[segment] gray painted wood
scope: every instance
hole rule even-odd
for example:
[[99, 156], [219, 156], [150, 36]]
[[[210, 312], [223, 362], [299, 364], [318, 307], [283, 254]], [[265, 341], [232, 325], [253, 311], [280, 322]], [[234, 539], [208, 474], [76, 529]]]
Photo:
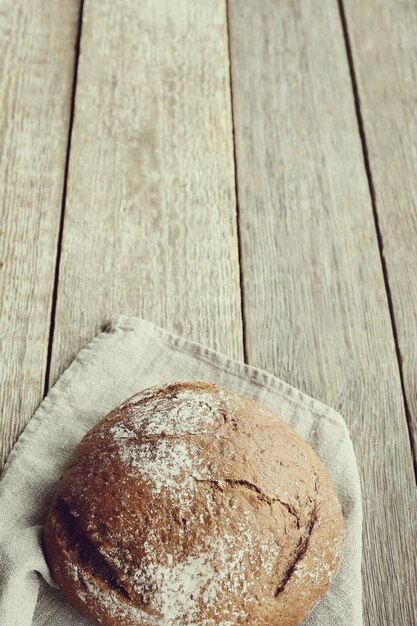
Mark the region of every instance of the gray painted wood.
[[59, 283], [51, 375], [53, 380], [108, 319], [120, 313], [141, 316], [236, 357], [242, 357], [242, 337], [234, 182], [233, 143], [228, 59], [227, 22], [224, 0], [211, 0], [199, 4], [192, 0], [166, 1], [85, 0], [83, 24]]
[[73, 78], [74, 46], [77, 34], [78, 0], [61, 2], [54, 6], [46, 0], [33, 3], [22, 0], [1, 0], [0, 7], [0, 225], [0, 352], [1, 356], [0, 375], [0, 469], [14, 442], [42, 398], [47, 356], [56, 251], [60, 218]]
[[416, 499], [408, 434], [390, 317], [356, 119], [343, 35], [336, 2], [231, 0], [230, 5], [233, 98], [235, 127], [247, 352], [250, 363], [266, 369], [339, 410], [349, 425], [358, 459], [364, 497], [364, 560], [365, 622], [370, 625], [415, 624], [417, 576], [415, 564]]
[[417, 250], [417, 120], [416, 112], [417, 92], [417, 3], [386, 0], [369, 3], [358, 0], [346, 0], [345, 9], [358, 85], [361, 108], [375, 193], [375, 198], [401, 355], [403, 375], [414, 447], [417, 452]]

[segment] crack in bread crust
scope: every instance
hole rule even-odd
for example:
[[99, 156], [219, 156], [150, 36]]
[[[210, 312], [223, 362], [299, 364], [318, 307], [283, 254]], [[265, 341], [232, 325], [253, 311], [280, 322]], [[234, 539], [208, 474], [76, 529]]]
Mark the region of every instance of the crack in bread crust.
[[59, 499], [56, 503], [55, 507], [57, 527], [65, 544], [67, 550], [77, 555], [77, 559], [84, 569], [86, 569], [91, 575], [105, 583], [112, 589], [123, 597], [125, 601], [131, 601], [132, 599], [129, 591], [120, 579], [119, 575], [114, 568], [105, 558], [100, 552], [98, 547], [80, 526], [79, 521], [72, 511], [70, 506], [63, 500]]
[[299, 528], [300, 519], [293, 507], [289, 503], [284, 501], [277, 497], [271, 497], [266, 494], [256, 485], [245, 479], [223, 479], [219, 480], [213, 479], [201, 479], [193, 476], [193, 479], [197, 482], [206, 483], [210, 484], [221, 491], [224, 491], [223, 485], [228, 485], [232, 487], [241, 487], [250, 491], [256, 495], [257, 499], [270, 505], [275, 503], [279, 503], [296, 519], [297, 528]]
[[[291, 505], [277, 497], [271, 497], [266, 494], [256, 485], [245, 479], [224, 479], [220, 480], [212, 479], [200, 479], [193, 477], [196, 482], [209, 484], [224, 493], [224, 485], [246, 489], [255, 494], [258, 500], [271, 506], [275, 503], [281, 504], [295, 520], [297, 529], [300, 529], [300, 517]], [[282, 592], [290, 579], [297, 565], [307, 552], [310, 540], [317, 518], [317, 506], [315, 501], [313, 501], [308, 523], [304, 530], [301, 534], [298, 542], [294, 550], [293, 556], [281, 580], [277, 586], [274, 596], [278, 596]], [[317, 475], [314, 473], [314, 490], [317, 495]]]
[[306, 536], [300, 538], [300, 540], [296, 548], [293, 559], [292, 559], [275, 591], [275, 596], [278, 596], [284, 590], [294, 571], [298, 563], [299, 563], [306, 553], [308, 548], [312, 532], [317, 519], [316, 507], [314, 504], [307, 528], [307, 532]]

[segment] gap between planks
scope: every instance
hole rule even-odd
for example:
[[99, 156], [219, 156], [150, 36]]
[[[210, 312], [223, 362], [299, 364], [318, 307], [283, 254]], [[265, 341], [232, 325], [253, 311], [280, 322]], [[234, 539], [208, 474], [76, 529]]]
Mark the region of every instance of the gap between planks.
[[235, 124], [234, 115], [233, 82], [232, 66], [231, 43], [229, 8], [229, 0], [225, 0], [225, 5], [228, 45], [229, 75], [229, 80], [231, 104], [231, 114], [232, 132], [233, 150], [234, 172], [235, 197], [236, 207], [236, 226], [238, 250], [239, 276], [241, 303], [242, 335], [243, 352], [244, 362], [248, 364], [247, 334], [246, 329], [245, 300], [245, 296], [243, 276], [243, 262], [242, 245], [238, 185], [238, 166], [237, 162]]
[[364, 165], [367, 178], [379, 251], [387, 299], [400, 379], [404, 408], [406, 417], [410, 448], [413, 463], [414, 475], [417, 483], [417, 450], [415, 449], [411, 430], [411, 416], [405, 391], [404, 376], [402, 364], [402, 357], [399, 344], [391, 290], [389, 280], [387, 266], [384, 254], [383, 238], [380, 226], [379, 221], [375, 189], [370, 161], [358, 87], [346, 15], [344, 8], [343, 0], [337, 0], [343, 33], [351, 81], [356, 114], [363, 155]]
[[62, 242], [63, 236], [68, 175], [73, 127], [79, 61], [81, 45], [82, 27], [84, 4], [84, 0], [80, 0], [79, 13], [77, 28], [77, 35], [75, 47], [75, 54], [74, 69], [71, 98], [66, 157], [65, 166], [60, 219], [59, 229], [56, 252], [54, 282], [51, 309], [50, 322], [50, 326], [45, 374], [43, 397], [46, 396], [49, 390], [49, 384], [53, 344], [57, 301]]

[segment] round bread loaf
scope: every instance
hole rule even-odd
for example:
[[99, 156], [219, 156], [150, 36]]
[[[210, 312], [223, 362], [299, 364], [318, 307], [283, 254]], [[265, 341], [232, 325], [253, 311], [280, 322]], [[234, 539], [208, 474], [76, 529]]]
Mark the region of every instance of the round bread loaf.
[[245, 624], [252, 626], [297, 626], [329, 586], [341, 559], [344, 531], [342, 512], [330, 478], [310, 446], [266, 408], [249, 399], [205, 382], [183, 382], [142, 391], [114, 410], [88, 432], [67, 465], [56, 491], [44, 530], [44, 549], [53, 577], [71, 603], [95, 623], [110, 626], [230, 626]]

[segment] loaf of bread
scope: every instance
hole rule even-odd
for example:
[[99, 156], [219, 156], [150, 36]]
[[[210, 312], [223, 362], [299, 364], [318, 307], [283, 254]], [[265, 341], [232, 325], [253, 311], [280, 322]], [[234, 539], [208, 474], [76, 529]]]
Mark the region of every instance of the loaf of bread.
[[69, 601], [95, 623], [107, 626], [288, 626], [298, 625], [330, 585], [341, 559], [344, 534], [342, 511], [330, 479], [315, 452], [293, 431], [266, 408], [249, 399], [205, 382], [182, 382], [143, 391], [116, 408], [87, 433], [68, 464], [56, 490], [44, 530], [44, 550], [53, 577]]

